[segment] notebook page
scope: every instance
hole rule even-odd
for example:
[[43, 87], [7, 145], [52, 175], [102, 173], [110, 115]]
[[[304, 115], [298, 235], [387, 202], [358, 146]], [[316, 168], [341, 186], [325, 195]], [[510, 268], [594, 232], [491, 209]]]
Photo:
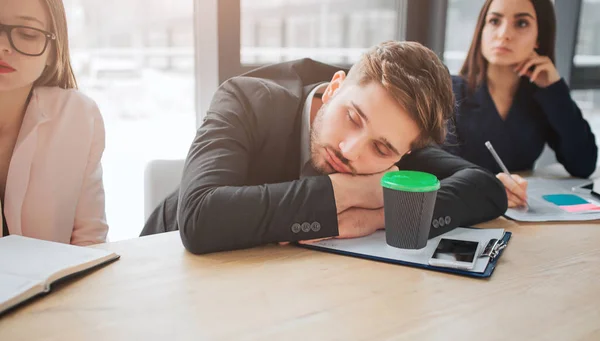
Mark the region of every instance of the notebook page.
[[5, 310], [38, 294], [43, 292], [43, 285], [39, 281], [17, 276], [0, 273], [0, 312]]
[[55, 274], [60, 272], [65, 275], [82, 270], [92, 265], [99, 264], [105, 259], [110, 259], [114, 253], [104, 250], [70, 245], [39, 240], [15, 235], [11, 235], [0, 239], [0, 274], [16, 276], [38, 281], [45, 282]]

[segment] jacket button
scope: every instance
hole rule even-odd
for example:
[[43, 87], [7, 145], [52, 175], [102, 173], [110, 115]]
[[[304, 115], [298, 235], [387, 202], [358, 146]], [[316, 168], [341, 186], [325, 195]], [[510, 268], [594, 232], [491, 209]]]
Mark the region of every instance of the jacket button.
[[439, 223], [437, 219], [434, 219], [432, 222], [432, 226], [437, 229], [439, 227]]
[[310, 224], [307, 222], [306, 222], [302, 224], [301, 228], [303, 232], [310, 232], [311, 228], [311, 224]]
[[451, 223], [451, 217], [447, 216], [445, 218], [445, 224], [448, 225]]
[[320, 223], [316, 222], [314, 222], [311, 224], [311, 228], [313, 232], [317, 232], [320, 231], [321, 227]]
[[296, 223], [292, 225], [291, 229], [293, 233], [299, 233], [301, 229], [301, 228], [300, 224]]
[[440, 217], [439, 220], [439, 225], [440, 227], [444, 227], [445, 223], [445, 221], [443, 217]]

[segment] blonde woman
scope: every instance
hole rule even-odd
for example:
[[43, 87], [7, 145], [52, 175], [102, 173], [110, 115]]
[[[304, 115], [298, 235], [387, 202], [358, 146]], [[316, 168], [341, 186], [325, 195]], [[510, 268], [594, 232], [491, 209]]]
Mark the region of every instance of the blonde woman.
[[75, 90], [77, 86], [70, 63], [66, 18], [62, 0], [0, 0], [0, 200], [2, 204], [2, 235], [12, 234], [78, 245], [87, 245], [104, 242], [108, 231], [105, 215], [101, 160], [104, 149], [104, 125], [98, 109], [94, 102]]

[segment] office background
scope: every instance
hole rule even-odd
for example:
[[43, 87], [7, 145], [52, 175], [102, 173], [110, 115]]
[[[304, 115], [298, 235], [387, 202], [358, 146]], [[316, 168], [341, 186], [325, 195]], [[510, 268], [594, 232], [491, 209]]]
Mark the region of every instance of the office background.
[[[105, 119], [107, 145], [103, 161], [107, 216], [110, 227], [109, 237], [112, 241], [138, 236], [144, 221], [144, 169], [149, 161], [157, 159], [180, 159], [184, 158], [213, 93], [220, 82], [259, 65], [304, 57], [311, 57], [325, 62], [343, 65], [351, 65], [367, 47], [388, 39], [420, 41], [438, 53], [454, 74], [458, 71], [469, 47], [478, 13], [484, 0], [178, 0], [170, 2], [158, 0], [64, 0], [67, 11], [74, 68], [81, 89], [97, 101]], [[596, 137], [600, 137], [600, 38], [594, 33], [600, 31], [600, 0], [555, 0], [558, 18], [557, 65], [562, 76], [568, 80], [576, 100], [595, 131]]]

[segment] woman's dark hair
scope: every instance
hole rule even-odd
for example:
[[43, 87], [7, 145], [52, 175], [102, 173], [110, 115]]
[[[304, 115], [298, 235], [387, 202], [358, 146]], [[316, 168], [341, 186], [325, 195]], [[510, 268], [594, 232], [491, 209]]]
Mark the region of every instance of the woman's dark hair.
[[[460, 71], [460, 75], [466, 80], [469, 91], [472, 92], [483, 82], [486, 76], [488, 63], [483, 56], [481, 50], [481, 42], [482, 32], [486, 23], [486, 19], [491, 3], [495, 0], [486, 0], [479, 14], [474, 35], [465, 61]], [[548, 56], [554, 64], [555, 60], [556, 17], [555, 16], [554, 6], [551, 0], [530, 0], [536, 13], [538, 29], [538, 47], [536, 51], [539, 55]]]

